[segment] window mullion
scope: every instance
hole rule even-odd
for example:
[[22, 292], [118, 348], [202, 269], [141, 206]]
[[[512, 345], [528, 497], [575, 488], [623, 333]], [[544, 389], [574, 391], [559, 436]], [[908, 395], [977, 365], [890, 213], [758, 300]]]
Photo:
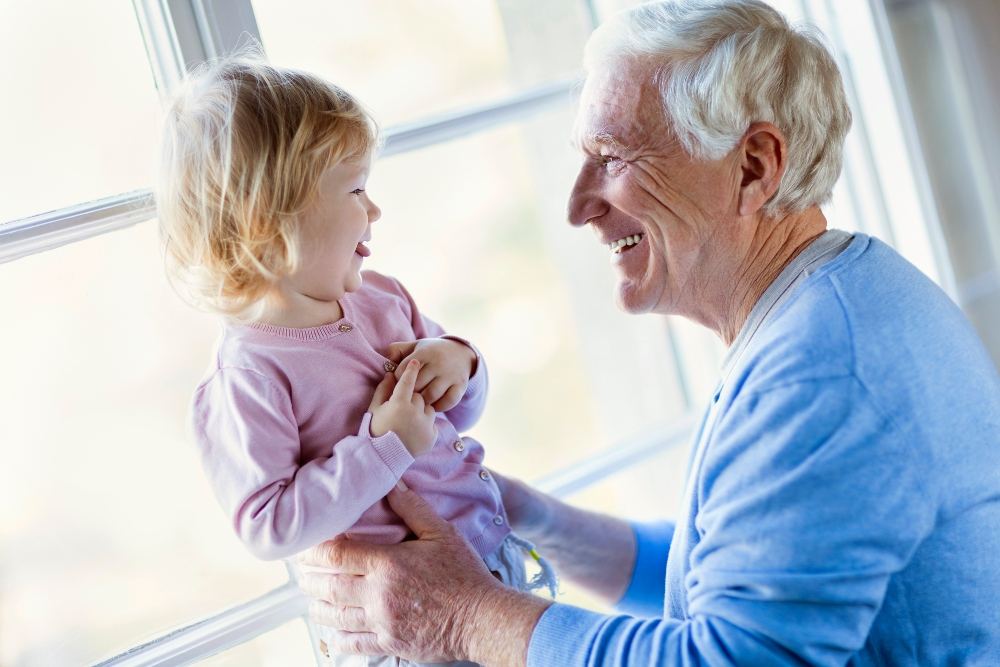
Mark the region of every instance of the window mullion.
[[100, 663], [95, 667], [136, 667], [150, 665], [161, 667], [190, 664], [224, 651], [251, 640], [290, 621], [305, 615], [309, 602], [295, 584], [290, 582], [284, 586], [256, 599], [142, 644]]
[[141, 27], [150, 62], [161, 96], [168, 97], [183, 78], [185, 72], [205, 61], [231, 53], [247, 43], [260, 43], [260, 37], [250, 0], [228, 0], [224, 3], [217, 0], [132, 0]]
[[134, 225], [153, 218], [155, 214], [155, 207], [150, 191], [143, 190], [118, 195], [42, 214], [0, 225], [0, 263], [11, 261], [30, 255]]
[[172, 0], [172, 4], [185, 5], [190, 6], [198, 27], [205, 59], [219, 58], [232, 53], [249, 44], [261, 45], [260, 34], [250, 0]]

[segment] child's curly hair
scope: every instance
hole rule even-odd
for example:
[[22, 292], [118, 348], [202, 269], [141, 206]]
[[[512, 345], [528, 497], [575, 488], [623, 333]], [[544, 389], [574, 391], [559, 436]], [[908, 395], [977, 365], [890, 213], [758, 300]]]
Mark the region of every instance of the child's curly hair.
[[373, 118], [352, 95], [312, 74], [271, 65], [257, 57], [239, 56], [208, 64], [188, 76], [166, 112], [156, 201], [168, 275], [176, 290], [194, 306], [240, 320], [252, 319], [275, 281], [295, 270], [299, 257], [296, 219], [315, 195], [322, 172], [338, 162], [370, 156], [378, 146], [378, 128]]

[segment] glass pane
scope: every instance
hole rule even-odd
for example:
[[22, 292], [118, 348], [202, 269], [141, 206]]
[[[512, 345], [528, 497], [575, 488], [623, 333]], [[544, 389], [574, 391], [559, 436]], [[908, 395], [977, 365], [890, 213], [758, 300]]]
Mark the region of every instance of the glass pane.
[[290, 666], [307, 667], [316, 663], [308, 631], [304, 620], [296, 619], [251, 641], [197, 663], [209, 667], [286, 667]]
[[470, 432], [486, 446], [488, 466], [530, 480], [572, 463], [682, 412], [684, 408], [669, 357], [664, 319], [623, 315], [613, 304], [614, 274], [606, 247], [597, 242], [590, 230], [572, 229], [565, 221], [566, 201], [579, 161], [568, 140], [573, 108], [568, 105], [524, 124], [505, 126], [465, 139], [377, 161], [367, 189], [384, 213], [373, 229], [372, 255], [366, 266], [401, 279], [426, 314], [479, 346], [490, 370], [490, 394], [482, 420]]
[[273, 63], [304, 68], [325, 76], [354, 93], [368, 105], [383, 124], [390, 125], [466, 105], [485, 102], [529, 86], [578, 72], [583, 42], [590, 29], [584, 5], [577, 0], [550, 0], [541, 4], [532, 0], [424, 0], [420, 2], [398, 2], [394, 0], [369, 0], [363, 3], [346, 0], [253, 0], [253, 6], [264, 47]]
[[0, 223], [121, 192], [149, 187], [152, 181], [154, 148], [157, 135], [158, 97], [131, 2], [0, 1], [0, 82], [5, 102], [0, 113]]
[[256, 562], [238, 542], [206, 483], [185, 424], [188, 401], [207, 364], [217, 326], [211, 318], [188, 310], [168, 288], [162, 269], [154, 222], [0, 265], [0, 312], [5, 313], [0, 358], [4, 381], [0, 383], [0, 545], [0, 664], [17, 666], [86, 664], [107, 656], [158, 633], [264, 593], [288, 580], [283, 564]]
[[[646, 459], [566, 499], [570, 503], [576, 506], [636, 521], [674, 520], [680, 515], [685, 479], [691, 443], [686, 442], [665, 449]], [[609, 613], [613, 610], [588, 592], [564, 580], [561, 584], [559, 601]]]

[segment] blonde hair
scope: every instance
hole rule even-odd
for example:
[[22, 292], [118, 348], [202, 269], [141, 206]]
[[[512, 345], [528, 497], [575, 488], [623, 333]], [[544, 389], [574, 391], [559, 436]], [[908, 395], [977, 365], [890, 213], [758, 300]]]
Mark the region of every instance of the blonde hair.
[[752, 122], [767, 121], [779, 128], [787, 137], [788, 165], [779, 189], [765, 207], [765, 213], [791, 212], [828, 202], [842, 166], [843, 143], [852, 121], [839, 69], [817, 30], [792, 27], [781, 14], [761, 0], [669, 0], [646, 4], [618, 14], [594, 32], [586, 47], [585, 65], [588, 70], [609, 66], [619, 57], [651, 58], [656, 66], [653, 82], [659, 86], [665, 116], [687, 153], [696, 159], [718, 160], [734, 148]]
[[240, 56], [203, 66], [185, 80], [169, 106], [165, 120], [156, 200], [168, 278], [181, 296], [197, 307], [240, 320], [253, 319], [276, 281], [294, 271], [300, 259], [296, 218], [315, 196], [322, 172], [341, 161], [371, 156], [378, 144], [378, 126], [360, 103], [346, 91], [309, 73], [272, 66], [259, 58]]

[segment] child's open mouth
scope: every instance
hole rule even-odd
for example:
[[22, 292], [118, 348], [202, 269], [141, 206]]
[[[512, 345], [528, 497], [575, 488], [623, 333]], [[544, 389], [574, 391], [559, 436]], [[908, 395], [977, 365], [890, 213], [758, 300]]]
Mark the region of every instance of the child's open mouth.
[[362, 257], [366, 257], [370, 256], [371, 252], [361, 241], [357, 245], [355, 252], [358, 255]]

